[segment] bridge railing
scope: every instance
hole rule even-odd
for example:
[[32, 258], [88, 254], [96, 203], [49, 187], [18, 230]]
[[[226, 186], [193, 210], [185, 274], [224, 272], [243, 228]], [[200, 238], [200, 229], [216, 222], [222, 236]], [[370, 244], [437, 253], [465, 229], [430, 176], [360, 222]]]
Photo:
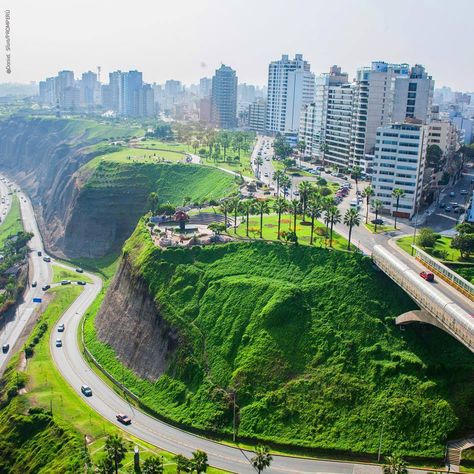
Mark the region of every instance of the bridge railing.
[[463, 310], [457, 305], [437, 290], [426, 285], [424, 281], [419, 278], [417, 274], [388, 251], [376, 245], [372, 254], [373, 260], [381, 270], [385, 273], [412, 297], [419, 306], [427, 311], [435, 317], [446, 329], [450, 333], [459, 340], [471, 350], [474, 351], [474, 329], [472, 317]]
[[462, 277], [432, 256], [412, 243], [412, 247], [414, 250], [414, 256], [436, 274], [474, 302], [474, 285]]

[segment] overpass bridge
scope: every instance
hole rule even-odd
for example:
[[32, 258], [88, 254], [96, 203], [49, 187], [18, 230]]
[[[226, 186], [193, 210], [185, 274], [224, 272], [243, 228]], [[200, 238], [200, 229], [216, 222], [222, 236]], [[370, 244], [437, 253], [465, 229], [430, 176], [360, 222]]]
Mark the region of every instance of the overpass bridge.
[[[408, 312], [396, 318], [396, 324], [406, 324], [416, 322], [421, 322], [433, 325], [448, 333], [474, 352], [474, 302], [472, 305], [468, 295], [464, 295], [454, 287], [448, 289], [443, 285], [434, 285], [422, 279], [416, 271], [387, 249], [380, 245], [376, 245], [373, 249], [372, 256], [374, 263], [396, 283], [408, 293], [421, 309]], [[474, 293], [474, 286], [468, 287], [464, 285], [463, 294], [467, 291]]]

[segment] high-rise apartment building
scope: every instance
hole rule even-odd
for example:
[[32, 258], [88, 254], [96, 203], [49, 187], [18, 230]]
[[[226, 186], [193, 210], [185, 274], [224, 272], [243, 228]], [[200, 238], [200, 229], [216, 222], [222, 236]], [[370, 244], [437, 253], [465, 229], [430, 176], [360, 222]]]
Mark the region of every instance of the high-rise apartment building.
[[258, 133], [264, 133], [266, 128], [265, 129], [266, 113], [266, 99], [260, 98], [251, 103], [248, 108], [248, 123], [249, 129]]
[[417, 211], [421, 196], [428, 140], [427, 126], [417, 123], [397, 123], [377, 128], [376, 141], [372, 166], [374, 171], [371, 183], [375, 193], [374, 199], [379, 199], [383, 205], [383, 209], [393, 215], [396, 211], [396, 199], [392, 194], [394, 189], [398, 188], [404, 191], [404, 196], [399, 200], [398, 217], [411, 218]]
[[314, 101], [314, 75], [310, 70], [310, 66], [308, 62], [304, 60], [302, 54], [296, 54], [294, 59], [290, 60], [288, 55], [283, 55], [281, 60], [271, 62], [268, 71], [267, 108], [266, 126], [268, 131], [272, 133], [294, 134], [298, 133], [300, 122], [301, 112], [304, 106]]
[[366, 154], [373, 154], [377, 129], [397, 121], [403, 121], [407, 118], [414, 118], [424, 123], [429, 122], [434, 86], [434, 82], [431, 77], [427, 75], [423, 67], [418, 65], [410, 68], [408, 64], [390, 64], [383, 62], [373, 62], [370, 68], [363, 68], [358, 70], [354, 87], [354, 91], [349, 165], [359, 164]]
[[96, 73], [89, 71], [82, 74], [80, 85], [80, 97], [81, 105], [87, 108], [91, 108], [100, 103], [100, 84], [98, 81]]
[[199, 88], [199, 94], [200, 98], [206, 98], [210, 97], [212, 88], [212, 79], [210, 78], [205, 77], [200, 79]]
[[231, 68], [222, 64], [216, 71], [212, 79], [211, 108], [211, 120], [218, 128], [233, 128], [237, 126], [237, 84], [238, 80], [235, 71]]

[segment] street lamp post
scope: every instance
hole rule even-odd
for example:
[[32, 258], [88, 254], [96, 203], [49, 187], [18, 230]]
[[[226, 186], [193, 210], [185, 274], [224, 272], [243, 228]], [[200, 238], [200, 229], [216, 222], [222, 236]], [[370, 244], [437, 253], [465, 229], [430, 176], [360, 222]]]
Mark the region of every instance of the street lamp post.
[[378, 464], [380, 461], [381, 453], [382, 441], [383, 433], [384, 423], [385, 423], [383, 420], [381, 427], [380, 435], [379, 440], [378, 455], [377, 460]]

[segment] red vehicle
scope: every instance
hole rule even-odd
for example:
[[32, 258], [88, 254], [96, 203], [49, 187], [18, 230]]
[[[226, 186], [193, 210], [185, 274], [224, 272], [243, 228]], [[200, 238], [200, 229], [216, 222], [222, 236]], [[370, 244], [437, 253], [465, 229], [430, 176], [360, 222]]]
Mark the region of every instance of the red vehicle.
[[434, 274], [431, 272], [422, 271], [420, 274], [421, 277], [427, 281], [431, 282], [434, 281]]
[[125, 425], [129, 425], [131, 424], [131, 420], [127, 415], [123, 414], [117, 414], [116, 417], [116, 419], [120, 422]]

